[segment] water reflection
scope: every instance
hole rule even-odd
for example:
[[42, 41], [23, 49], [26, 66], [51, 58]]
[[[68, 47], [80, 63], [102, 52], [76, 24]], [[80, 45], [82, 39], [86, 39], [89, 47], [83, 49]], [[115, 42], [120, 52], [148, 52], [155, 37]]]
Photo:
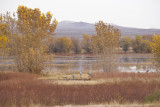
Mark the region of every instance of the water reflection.
[[[101, 67], [100, 69], [98, 62], [99, 64], [98, 58], [94, 56], [88, 56], [82, 55], [78, 56], [57, 56], [51, 61], [46, 63], [51, 65], [47, 68], [46, 69], [50, 71], [84, 71], [103, 71]], [[144, 56], [132, 57], [134, 56], [120, 56], [119, 59], [119, 65], [117, 67], [118, 70], [122, 72], [145, 72], [149, 70], [150, 72], [154, 72], [155, 70], [154, 66], [152, 64], [152, 57]], [[13, 59], [11, 59], [7, 58], [9, 59], [4, 59], [0, 61], [0, 70], [12, 69], [12, 67], [10, 67], [14, 65]]]
[[[65, 58], [65, 59], [64, 61], [64, 57], [60, 57], [56, 58], [53, 62], [55, 65], [54, 69], [51, 70], [55, 71], [53, 70], [58, 70], [56, 66], [58, 65], [56, 64], [62, 65], [60, 66], [64, 66], [64, 64], [68, 64], [69, 66], [69, 63], [72, 64], [72, 68], [71, 66], [70, 71], [103, 71], [102, 68], [100, 68], [98, 64], [99, 62], [97, 58], [96, 57], [88, 56], [90, 57], [86, 56], [80, 55], [82, 56], [73, 57], [69, 57]], [[124, 72], [145, 72], [149, 70], [150, 72], [154, 72], [155, 70], [153, 69], [155, 69], [152, 64], [152, 57], [144, 57], [140, 58], [139, 56], [139, 58], [135, 57], [123, 57], [123, 56], [119, 58], [119, 66], [117, 68], [119, 71]]]

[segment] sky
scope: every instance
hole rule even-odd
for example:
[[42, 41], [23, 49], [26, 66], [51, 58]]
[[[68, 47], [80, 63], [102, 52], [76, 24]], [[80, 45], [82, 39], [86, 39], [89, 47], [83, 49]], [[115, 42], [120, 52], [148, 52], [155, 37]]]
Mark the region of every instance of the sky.
[[62, 21], [74, 21], [78, 22], [82, 21], [83, 22], [94, 23], [99, 21], [100, 20], [104, 21], [106, 23], [110, 23], [115, 24], [121, 26], [129, 27], [142, 28], [148, 29], [149, 28], [155, 28], [160, 29], [160, 0], [0, 0], [0, 13], [4, 13], [7, 11], [12, 12], [16, 12], [17, 8], [19, 5], [23, 5], [33, 9], [38, 7], [41, 11], [45, 13], [45, 12], [50, 11], [53, 15], [53, 17], [57, 19], [59, 22]]

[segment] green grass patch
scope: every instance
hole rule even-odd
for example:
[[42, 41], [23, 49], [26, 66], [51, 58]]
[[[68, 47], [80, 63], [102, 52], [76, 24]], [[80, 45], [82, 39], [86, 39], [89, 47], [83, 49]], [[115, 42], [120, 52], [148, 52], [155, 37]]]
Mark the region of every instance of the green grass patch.
[[146, 95], [145, 102], [149, 103], [147, 102], [159, 102], [160, 100], [160, 90], [157, 90], [156, 88], [156, 90], [152, 92], [152, 93], [147, 96]]

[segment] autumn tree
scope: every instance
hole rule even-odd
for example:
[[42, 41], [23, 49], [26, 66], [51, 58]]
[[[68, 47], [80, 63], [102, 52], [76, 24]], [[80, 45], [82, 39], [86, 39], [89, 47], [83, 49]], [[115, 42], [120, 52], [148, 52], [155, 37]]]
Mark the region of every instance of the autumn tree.
[[103, 49], [102, 44], [101, 46], [99, 42], [96, 41], [98, 40], [98, 36], [94, 35], [92, 35], [91, 38], [91, 49], [93, 52], [94, 53], [101, 53], [102, 49]]
[[8, 33], [8, 27], [7, 22], [6, 24], [2, 18], [2, 16], [0, 16], [0, 48], [4, 48], [8, 40], [9, 31]]
[[156, 69], [156, 71], [160, 72], [160, 33], [159, 35], [155, 34], [152, 39], [153, 43], [152, 41], [151, 45], [152, 52], [154, 56], [154, 62]]
[[142, 40], [141, 44], [141, 48], [143, 53], [151, 53], [151, 44], [150, 46], [151, 42], [147, 40]]
[[91, 53], [91, 37], [89, 35], [85, 34], [83, 35], [82, 44], [81, 42], [82, 46], [83, 50], [84, 49], [86, 53]]
[[142, 35], [142, 39], [145, 40], [152, 42], [153, 35]]
[[4, 35], [3, 35], [1, 36], [0, 37], [0, 48], [4, 48], [8, 41], [8, 37]]
[[92, 37], [92, 46], [93, 52], [97, 54], [100, 61], [101, 67], [102, 67], [104, 71], [109, 72], [114, 71], [112, 70], [117, 67], [115, 67], [116, 60], [117, 62], [117, 58], [116, 54], [119, 47], [119, 43], [120, 33], [119, 29], [117, 29], [110, 25], [105, 24], [103, 21], [99, 21], [99, 22], [95, 24], [96, 33], [97, 34]]
[[15, 22], [16, 24], [15, 18], [15, 14], [12, 14], [13, 17], [10, 16], [12, 15], [8, 12], [4, 13], [6, 14], [1, 14], [0, 17], [0, 45], [1, 55], [6, 55], [6, 51], [7, 53], [9, 48], [8, 47], [8, 43], [10, 40], [9, 41], [10, 36], [14, 33], [14, 30], [13, 30], [15, 27]]
[[14, 26], [9, 26], [10, 28], [13, 27], [11, 35], [9, 37], [9, 43], [8, 43], [10, 50], [11, 55], [15, 57], [15, 61], [17, 66], [17, 69], [21, 72], [28, 72], [35, 73], [39, 74], [44, 68], [44, 62], [48, 60], [49, 58], [47, 54], [48, 47], [47, 47], [50, 42], [52, 42], [52, 38], [55, 33], [55, 28], [56, 30], [57, 22], [55, 18], [52, 22], [52, 15], [50, 12], [44, 13], [46, 14], [42, 13], [41, 12], [38, 8], [33, 9], [23, 6], [19, 6], [17, 10], [17, 15], [18, 19], [14, 22], [16, 22]]
[[69, 53], [71, 49], [72, 45], [72, 41], [67, 37], [63, 36], [65, 37], [61, 37], [57, 38], [57, 42], [56, 43], [58, 44], [56, 44], [59, 48], [59, 52], [65, 53]]
[[73, 46], [72, 47], [72, 51], [77, 54], [80, 53], [81, 53], [81, 51], [82, 47], [79, 39], [72, 37], [71, 39]]
[[121, 38], [120, 41], [120, 46], [125, 53], [128, 51], [131, 44], [131, 38], [127, 37], [123, 37], [125, 38]]
[[5, 47], [5, 45], [7, 42], [7, 38], [8, 34], [6, 33], [8, 33], [7, 29], [8, 25], [5, 23], [3, 23], [2, 18], [1, 16], [0, 19], [0, 48]]
[[72, 45], [72, 40], [71, 42], [70, 38], [64, 36], [63, 38], [62, 36], [62, 40], [63, 48], [64, 53], [70, 53], [70, 52]]
[[132, 40], [132, 47], [134, 52], [138, 53], [142, 52], [141, 41], [142, 41], [142, 37], [138, 35], [135, 35], [135, 39]]
[[151, 52], [150, 41], [146, 40], [144, 40], [143, 41], [142, 36], [136, 35], [134, 40], [133, 38], [132, 40], [132, 44], [131, 45], [133, 49], [134, 52], [139, 53], [150, 53]]
[[72, 47], [72, 40], [71, 42], [70, 38], [63, 36], [64, 37], [59, 37], [54, 39], [53, 43], [50, 44], [49, 49], [50, 52], [59, 53], [66, 53], [64, 54], [69, 53], [70, 53], [70, 51]]

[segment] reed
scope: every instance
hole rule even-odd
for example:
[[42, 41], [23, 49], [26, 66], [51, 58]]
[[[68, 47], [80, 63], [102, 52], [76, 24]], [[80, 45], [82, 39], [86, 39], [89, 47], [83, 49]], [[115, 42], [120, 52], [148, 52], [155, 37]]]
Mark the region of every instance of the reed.
[[[143, 82], [138, 80], [132, 81], [128, 81], [116, 82], [99, 84], [89, 85], [61, 85], [48, 83], [44, 81], [38, 80], [36, 75], [27, 73], [0, 73], [0, 107], [9, 107], [14, 105], [19, 107], [23, 106], [36, 105], [48, 106], [61, 105], [68, 105], [72, 104], [77, 105], [100, 104], [116, 102], [120, 104], [131, 103], [137, 102], [138, 103], [144, 103], [147, 96], [154, 92], [156, 90], [160, 90], [160, 82], [156, 81], [152, 82]], [[122, 74], [118, 76], [118, 74], [113, 74], [115, 78], [116, 77], [127, 77], [127, 75], [132, 75], [130, 74]], [[150, 75], [149, 78], [153, 77], [156, 75]], [[142, 77], [147, 77], [146, 75], [142, 75]], [[111, 79], [111, 76], [107, 76], [110, 77]]]

